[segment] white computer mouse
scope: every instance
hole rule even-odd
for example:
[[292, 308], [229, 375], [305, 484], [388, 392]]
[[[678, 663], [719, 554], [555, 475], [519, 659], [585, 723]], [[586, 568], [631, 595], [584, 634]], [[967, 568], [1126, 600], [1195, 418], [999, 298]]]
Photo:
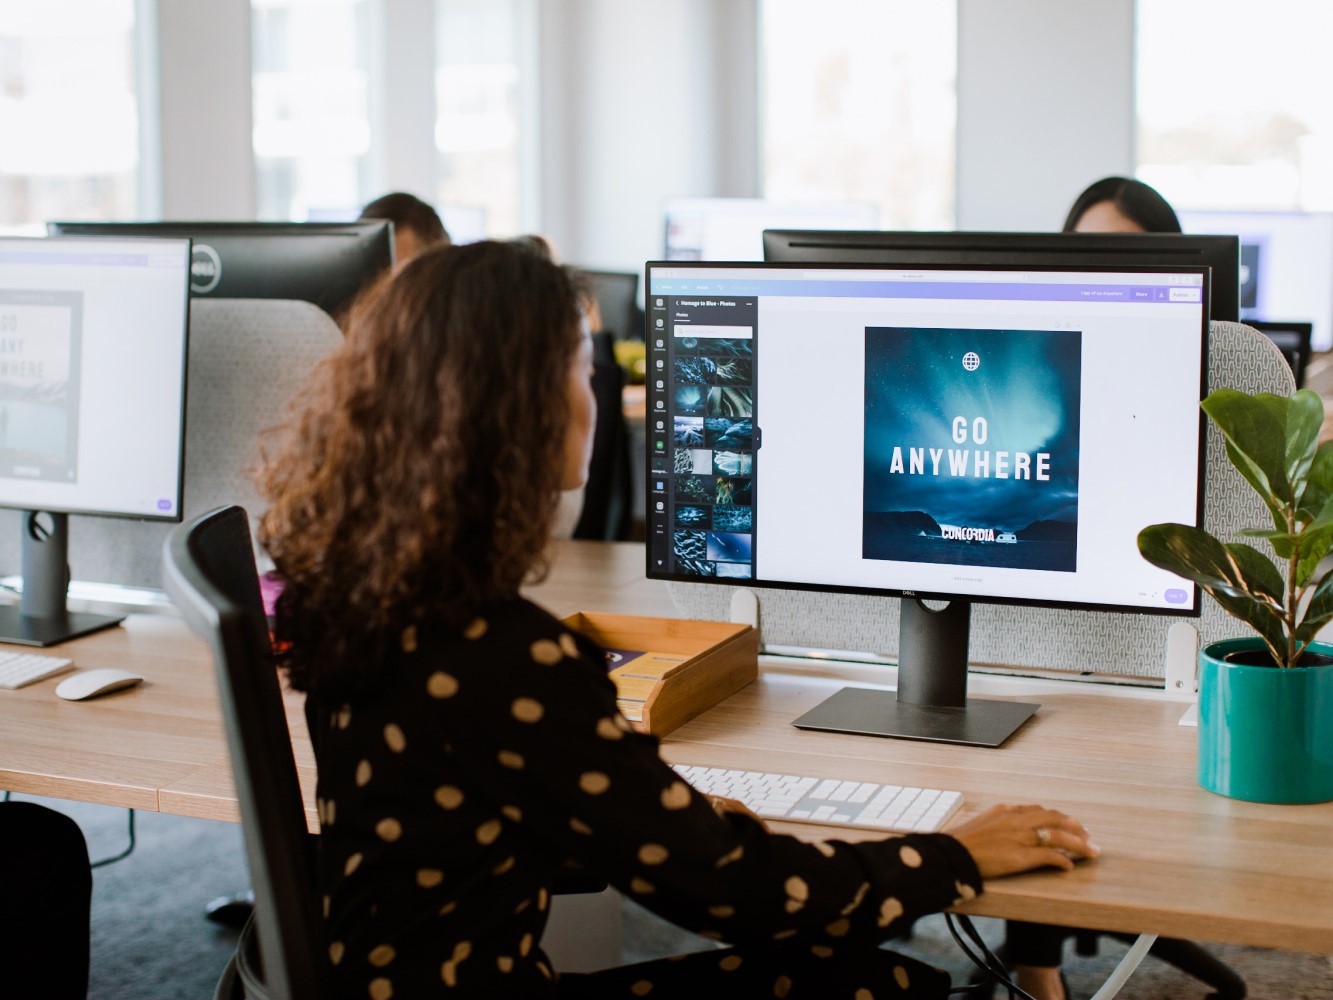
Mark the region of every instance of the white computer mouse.
[[78, 672], [60, 683], [55, 689], [55, 695], [67, 700], [83, 700], [96, 697], [117, 690], [139, 684], [143, 681], [143, 677], [126, 670], [115, 668], [98, 668]]

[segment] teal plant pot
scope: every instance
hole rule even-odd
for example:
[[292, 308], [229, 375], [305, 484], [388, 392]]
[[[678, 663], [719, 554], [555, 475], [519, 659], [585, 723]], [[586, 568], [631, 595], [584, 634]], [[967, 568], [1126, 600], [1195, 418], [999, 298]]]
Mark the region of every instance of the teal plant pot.
[[[1263, 648], [1262, 640], [1255, 637], [1214, 642], [1199, 652], [1198, 782], [1207, 790], [1231, 798], [1260, 802], [1293, 804], [1333, 801], [1333, 666], [1279, 668], [1236, 665], [1222, 659], [1234, 651]], [[1310, 650], [1333, 656], [1333, 644], [1314, 643]]]

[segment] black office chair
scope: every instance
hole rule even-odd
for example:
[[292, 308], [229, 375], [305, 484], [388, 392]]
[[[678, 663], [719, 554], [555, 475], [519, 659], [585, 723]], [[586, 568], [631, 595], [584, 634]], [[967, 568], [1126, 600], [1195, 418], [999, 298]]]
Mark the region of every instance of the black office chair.
[[211, 645], [241, 815], [247, 859], [255, 897], [255, 911], [219, 984], [214, 1000], [313, 1000], [321, 995], [320, 931], [310, 839], [260, 592], [246, 512], [236, 505], [208, 513], [174, 530], [164, 546], [164, 585], [190, 627]]
[[615, 358], [612, 333], [602, 332], [594, 335], [594, 369], [592, 384], [597, 406], [597, 415], [592, 452], [581, 515], [573, 533], [573, 538], [610, 541], [627, 539], [631, 520], [632, 486], [629, 434], [623, 411], [622, 395], [624, 384], [623, 372]]

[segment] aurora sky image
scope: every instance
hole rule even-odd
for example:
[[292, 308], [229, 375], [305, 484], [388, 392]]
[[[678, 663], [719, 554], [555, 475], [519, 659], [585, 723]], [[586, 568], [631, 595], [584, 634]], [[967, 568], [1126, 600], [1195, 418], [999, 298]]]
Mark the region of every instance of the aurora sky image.
[[[1076, 567], [1079, 469], [1081, 334], [1076, 331], [868, 328], [865, 335], [865, 399], [863, 556], [870, 558], [1073, 571]], [[949, 539], [945, 525], [978, 530], [963, 539]]]

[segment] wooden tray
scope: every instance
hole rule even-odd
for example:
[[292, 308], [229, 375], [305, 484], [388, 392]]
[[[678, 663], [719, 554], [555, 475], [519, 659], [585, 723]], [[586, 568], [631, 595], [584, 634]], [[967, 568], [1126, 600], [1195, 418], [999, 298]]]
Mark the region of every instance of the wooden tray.
[[617, 688], [619, 709], [638, 729], [661, 737], [742, 688], [757, 677], [758, 633], [751, 625], [616, 615], [593, 612], [578, 612], [564, 619], [565, 624], [607, 649], [609, 673]]

